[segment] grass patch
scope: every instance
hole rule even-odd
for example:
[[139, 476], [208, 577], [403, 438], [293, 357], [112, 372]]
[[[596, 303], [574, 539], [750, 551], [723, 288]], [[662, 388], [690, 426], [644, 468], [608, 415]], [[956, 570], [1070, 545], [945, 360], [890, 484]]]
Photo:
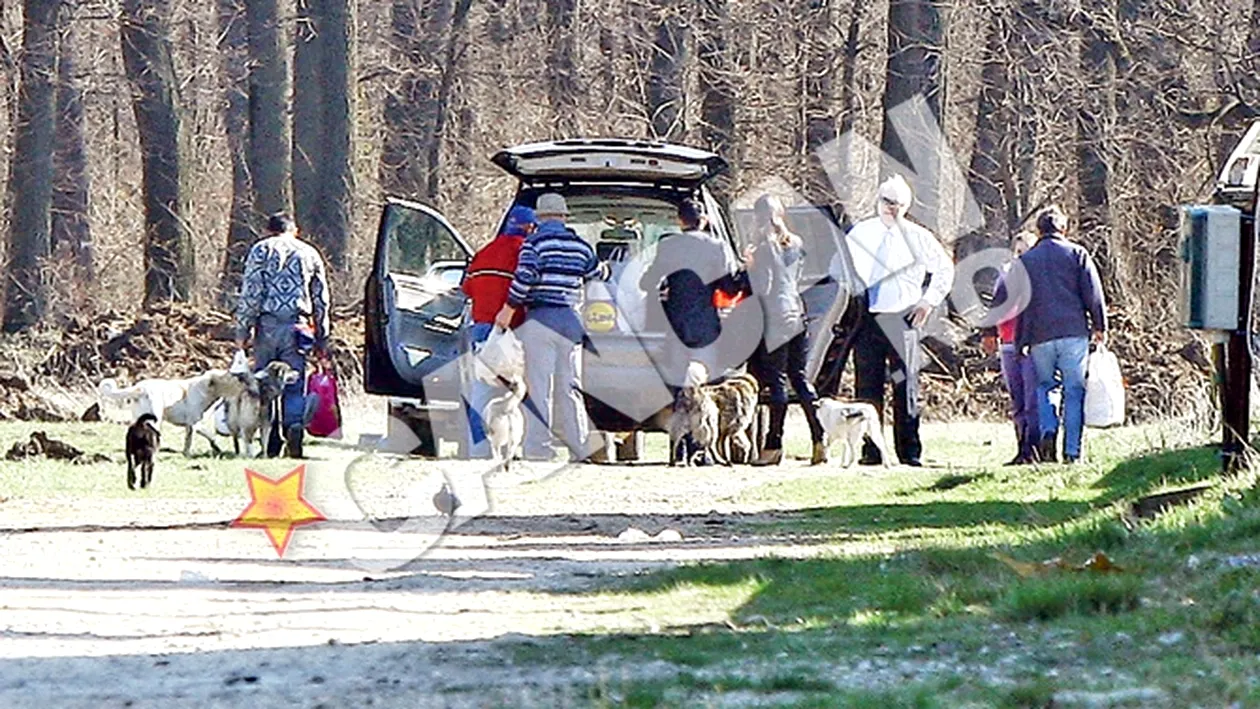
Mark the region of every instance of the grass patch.
[[1004, 616], [1014, 620], [1051, 620], [1071, 614], [1088, 615], [1126, 612], [1137, 607], [1143, 583], [1141, 578], [1129, 575], [1098, 575], [1085, 572], [1041, 579], [1032, 579], [1014, 585], [1003, 599], [1001, 609]]

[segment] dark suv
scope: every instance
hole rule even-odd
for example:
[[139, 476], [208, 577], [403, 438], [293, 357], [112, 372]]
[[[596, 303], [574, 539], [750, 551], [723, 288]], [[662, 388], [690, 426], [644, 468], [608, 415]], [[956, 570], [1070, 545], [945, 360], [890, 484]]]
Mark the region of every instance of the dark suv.
[[[739, 236], [752, 221], [749, 212], [730, 212], [711, 195], [705, 184], [728, 167], [725, 161], [713, 153], [675, 145], [631, 140], [585, 139], [529, 144], [500, 151], [491, 161], [519, 180], [518, 190], [505, 209], [517, 204], [533, 206], [540, 193], [557, 192], [565, 196], [572, 214], [566, 224], [594, 246], [598, 256], [612, 266], [610, 282], [588, 284], [583, 313], [590, 339], [583, 351], [583, 393], [594, 431], [629, 432], [660, 430], [670, 398], [653, 364], [664, 348], [667, 324], [637, 285], [640, 270], [664, 235], [678, 231], [677, 206], [685, 197], [703, 201], [710, 216], [712, 232], [736, 250], [746, 241]], [[471, 258], [472, 248], [446, 219], [429, 207], [400, 199], [388, 199], [380, 221], [374, 266], [366, 288], [366, 344], [365, 387], [369, 393], [390, 396], [391, 425], [406, 424], [420, 439], [418, 454], [437, 455], [441, 441], [435, 439], [433, 421], [443, 415], [461, 416], [459, 387], [466, 374], [457, 363], [467, 347], [464, 335], [468, 318], [466, 298], [452, 279], [434, 276], [435, 263], [445, 267]], [[842, 238], [829, 209], [794, 208], [789, 215], [794, 229], [807, 240], [806, 300], [815, 333], [810, 372], [818, 373], [832, 329], [847, 299], [837, 297], [837, 285], [825, 276]]]

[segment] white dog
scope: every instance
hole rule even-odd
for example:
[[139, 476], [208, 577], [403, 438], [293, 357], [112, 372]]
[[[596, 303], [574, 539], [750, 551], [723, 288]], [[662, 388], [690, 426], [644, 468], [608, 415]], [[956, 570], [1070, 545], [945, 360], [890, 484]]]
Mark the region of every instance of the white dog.
[[835, 440], [843, 440], [846, 448], [845, 455], [840, 458], [843, 467], [851, 467], [858, 459], [866, 436], [879, 448], [884, 467], [891, 466], [891, 456], [882, 433], [877, 411], [872, 404], [857, 402], [843, 402], [832, 399], [821, 399], [818, 403], [818, 417], [825, 433], [825, 443], [829, 448]]
[[184, 456], [190, 456], [194, 431], [207, 439], [216, 455], [221, 452], [212, 435], [198, 427], [205, 415], [220, 399], [237, 391], [240, 385], [235, 375], [223, 370], [213, 369], [195, 377], [180, 380], [158, 379], [145, 379], [128, 388], [120, 389], [114, 379], [103, 380], [98, 387], [98, 393], [104, 399], [120, 404], [130, 404], [133, 422], [148, 413], [177, 426], [185, 428]]
[[521, 406], [527, 390], [523, 379], [514, 379], [509, 381], [507, 391], [491, 399], [486, 405], [482, 414], [486, 435], [490, 443], [491, 455], [496, 461], [500, 461], [504, 472], [508, 472], [510, 463], [520, 448], [524, 435], [525, 419]]

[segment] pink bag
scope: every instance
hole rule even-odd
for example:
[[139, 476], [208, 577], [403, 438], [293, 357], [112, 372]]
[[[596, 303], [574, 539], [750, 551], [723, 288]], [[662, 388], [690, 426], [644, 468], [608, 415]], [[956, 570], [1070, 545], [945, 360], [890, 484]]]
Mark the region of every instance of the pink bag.
[[341, 439], [341, 417], [338, 394], [338, 386], [336, 378], [331, 369], [322, 366], [308, 376], [307, 395], [317, 397], [314, 413], [307, 426], [308, 433], [317, 437]]

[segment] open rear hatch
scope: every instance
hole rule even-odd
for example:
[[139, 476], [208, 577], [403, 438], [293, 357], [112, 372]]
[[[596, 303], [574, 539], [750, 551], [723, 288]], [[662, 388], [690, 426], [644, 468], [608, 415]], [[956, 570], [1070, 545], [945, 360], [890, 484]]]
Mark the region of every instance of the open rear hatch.
[[657, 184], [666, 184], [693, 189], [727, 170], [729, 165], [723, 158], [711, 152], [666, 143], [617, 139], [575, 139], [527, 144], [502, 150], [492, 157], [492, 162], [527, 185], [551, 182], [639, 181]]

